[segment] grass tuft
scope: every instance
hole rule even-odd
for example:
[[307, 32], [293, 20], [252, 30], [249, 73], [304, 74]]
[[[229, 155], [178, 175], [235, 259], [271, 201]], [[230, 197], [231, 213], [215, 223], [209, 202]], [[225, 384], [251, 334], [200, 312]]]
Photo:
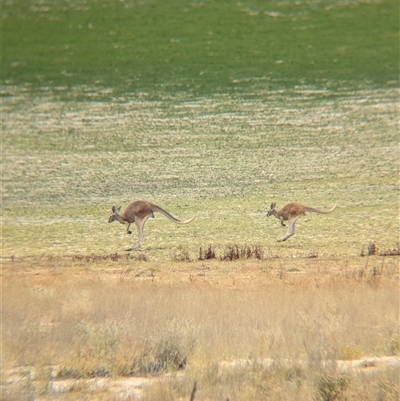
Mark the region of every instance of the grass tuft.
[[376, 254], [377, 252], [377, 247], [375, 243], [371, 241], [367, 246], [365, 252], [364, 247], [363, 247], [360, 254], [361, 257], [368, 256], [372, 256]]
[[347, 399], [344, 394], [347, 387], [349, 383], [349, 379], [345, 376], [341, 375], [339, 376], [328, 374], [322, 374], [316, 381], [316, 394], [315, 401], [343, 401]]
[[214, 249], [213, 245], [210, 244], [204, 251], [203, 248], [204, 247], [200, 247], [198, 260], [202, 261], [203, 260], [207, 260], [216, 259], [215, 249]]
[[398, 243], [394, 248], [382, 251], [380, 253], [381, 256], [400, 256], [400, 243]]
[[231, 245], [226, 248], [220, 258], [221, 261], [231, 261], [239, 259], [247, 258], [248, 259], [253, 258], [261, 260], [263, 257], [264, 253], [261, 247], [257, 245], [253, 246], [253, 247], [246, 245], [243, 246], [235, 244], [236, 245]]
[[192, 260], [189, 251], [187, 247], [180, 246], [177, 250], [174, 251], [173, 258], [172, 256], [173, 261], [180, 262], [191, 262]]
[[109, 260], [115, 262], [123, 260], [129, 260], [134, 258], [129, 254], [124, 254], [112, 253], [114, 254], [104, 255], [93, 254], [89, 255], [73, 255], [71, 258], [72, 262], [77, 261], [87, 263], [95, 263], [101, 261], [107, 261]]

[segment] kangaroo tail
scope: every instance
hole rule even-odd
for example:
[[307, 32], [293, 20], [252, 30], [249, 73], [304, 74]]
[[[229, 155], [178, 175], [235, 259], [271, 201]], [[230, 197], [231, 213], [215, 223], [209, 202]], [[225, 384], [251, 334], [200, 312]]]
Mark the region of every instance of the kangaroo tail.
[[308, 207], [307, 206], [306, 211], [311, 212], [322, 214], [327, 214], [331, 213], [335, 210], [337, 205], [335, 203], [335, 206], [331, 209], [326, 211], [320, 210], [312, 207]]
[[192, 222], [194, 220], [195, 216], [194, 215], [191, 219], [184, 221], [180, 220], [171, 215], [170, 213], [158, 206], [153, 204], [152, 207], [153, 211], [155, 212], [159, 212], [166, 216], [167, 217], [172, 221], [178, 224], [188, 224]]

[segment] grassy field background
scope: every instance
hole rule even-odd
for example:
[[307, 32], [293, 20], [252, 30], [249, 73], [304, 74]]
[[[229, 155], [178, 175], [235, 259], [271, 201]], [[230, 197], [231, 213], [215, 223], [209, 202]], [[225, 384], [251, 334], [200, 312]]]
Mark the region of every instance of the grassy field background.
[[[397, 400], [399, 393], [398, 369], [372, 363], [373, 370], [342, 373], [334, 361], [378, 357], [397, 358], [399, 351], [399, 268], [398, 3], [393, 1], [182, 1], [29, 1], [5, 0], [2, 5], [2, 321], [2, 391], [12, 399], [76, 399], [84, 393], [94, 399], [138, 399], [132, 394], [112, 393], [115, 383], [100, 391], [90, 380], [144, 375], [156, 381], [137, 397], [146, 400], [188, 399], [195, 380], [198, 384], [197, 400], [282, 400], [336, 399]], [[124, 207], [137, 198], [152, 201], [182, 220], [197, 216], [189, 226], [177, 226], [160, 214], [146, 223], [144, 248], [134, 253], [125, 252], [136, 240], [136, 231], [129, 237], [121, 224], [107, 222], [113, 205]], [[308, 214], [297, 223], [296, 235], [283, 244], [276, 241], [287, 232], [275, 218], [264, 215], [273, 200], [280, 207], [293, 200], [325, 210], [337, 203], [337, 210], [329, 215]], [[74, 382], [61, 394], [53, 389], [65, 379]], [[239, 360], [247, 363], [227, 371], [220, 367]], [[271, 368], [261, 364], [267, 357], [275, 361]], [[204, 256], [207, 249], [216, 252], [212, 260]]]
[[[6, 115], [4, 121], [3, 150], [3, 252], [5, 257], [50, 254], [106, 254], [121, 252], [136, 239], [136, 232], [129, 237], [120, 224], [107, 222], [113, 204], [124, 206], [136, 199], [146, 199], [158, 204], [183, 220], [196, 214], [196, 219], [190, 226], [179, 227], [160, 215], [146, 223], [144, 249], [150, 250], [149, 257], [166, 258], [179, 247], [186, 247], [192, 256], [205, 245], [224, 246], [233, 243], [257, 244], [284, 253], [316, 251], [321, 255], [358, 255], [371, 240], [383, 249], [394, 247], [398, 240], [398, 174], [397, 91], [369, 90], [332, 96], [328, 91], [294, 90], [283, 92], [262, 92], [256, 100], [227, 96], [212, 96], [194, 101], [171, 99], [155, 102], [133, 99], [124, 103], [55, 101], [52, 97], [38, 97], [12, 103], [10, 98], [4, 100]], [[311, 214], [299, 221], [296, 236], [286, 243], [278, 244], [275, 239], [284, 236], [285, 230], [275, 218], [265, 219], [266, 209], [273, 200], [282, 206], [292, 200], [327, 210], [337, 203], [338, 209], [330, 216]]]

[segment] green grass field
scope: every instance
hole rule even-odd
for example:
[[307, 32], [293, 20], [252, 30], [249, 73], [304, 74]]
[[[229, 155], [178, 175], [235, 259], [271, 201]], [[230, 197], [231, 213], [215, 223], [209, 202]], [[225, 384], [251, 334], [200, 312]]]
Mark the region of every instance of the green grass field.
[[[145, 375], [161, 379], [138, 397], [146, 401], [188, 399], [195, 380], [198, 384], [197, 400], [330, 400], [336, 388], [337, 399], [396, 400], [399, 394], [398, 367], [342, 376], [337, 367], [328, 368], [326, 378], [317, 371], [323, 361], [377, 356], [395, 358], [399, 351], [398, 292], [399, 264], [399, 61], [399, 9], [396, 1], [165, 1], [5, 0], [2, 4], [2, 291], [3, 295], [2, 372], [20, 381], [3, 377], [1, 390], [15, 399], [74, 400], [80, 392], [89, 393], [87, 383], [75, 384], [63, 396], [50, 390], [61, 379], [86, 380], [105, 371], [112, 378]], [[124, 251], [136, 242], [136, 230], [130, 237], [119, 223], [108, 224], [112, 205], [125, 206], [137, 198], [152, 201], [182, 220], [197, 216], [189, 226], [177, 226], [160, 214], [146, 223], [143, 249], [129, 254]], [[297, 222], [296, 235], [283, 243], [277, 242], [287, 231], [275, 217], [265, 218], [270, 202], [277, 202], [278, 208], [293, 200], [325, 210], [337, 203], [337, 210], [328, 215], [308, 214]], [[219, 366], [239, 360], [251, 361], [251, 365], [221, 373]], [[234, 250], [253, 250], [251, 257], [231, 260]], [[96, 400], [120, 399], [106, 391], [90, 396]], [[267, 357], [277, 362], [272, 370], [257, 363]], [[284, 365], [293, 360], [307, 361], [307, 367]], [[208, 247], [216, 252], [216, 259], [203, 258]], [[36, 377], [32, 385], [27, 371]]]
[[344, 1], [263, 1], [259, 0], [235, 1], [179, 0], [167, 1], [86, 1], [82, 0], [62, 1], [29, 1], [5, 0], [2, 7], [3, 27], [2, 84], [56, 89], [71, 96], [73, 87], [84, 86], [87, 90], [79, 93], [80, 97], [100, 96], [110, 97], [108, 91], [101, 96], [105, 87], [118, 97], [126, 93], [146, 92], [156, 96], [161, 92], [171, 93], [182, 92], [193, 95], [216, 93], [247, 92], [257, 87], [290, 88], [296, 85], [314, 85], [333, 89], [364, 86], [398, 86], [398, 31], [399, 11], [397, 2], [393, 0], [360, 2], [354, 0]]

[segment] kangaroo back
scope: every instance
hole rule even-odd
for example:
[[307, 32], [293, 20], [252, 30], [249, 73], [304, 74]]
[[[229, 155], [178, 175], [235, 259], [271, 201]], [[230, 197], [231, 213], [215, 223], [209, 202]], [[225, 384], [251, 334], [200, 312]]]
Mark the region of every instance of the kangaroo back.
[[166, 216], [167, 217], [172, 221], [178, 224], [188, 224], [193, 221], [193, 220], [195, 216], [194, 215], [191, 219], [184, 221], [182, 221], [178, 219], [173, 216], [168, 212], [160, 207], [156, 205], [152, 204], [152, 208], [153, 212], [159, 212]]
[[325, 211], [321, 210], [311, 207], [306, 207], [305, 210], [309, 212], [312, 212], [320, 214], [327, 214], [331, 213], [335, 210], [337, 205], [335, 205], [332, 209]]

